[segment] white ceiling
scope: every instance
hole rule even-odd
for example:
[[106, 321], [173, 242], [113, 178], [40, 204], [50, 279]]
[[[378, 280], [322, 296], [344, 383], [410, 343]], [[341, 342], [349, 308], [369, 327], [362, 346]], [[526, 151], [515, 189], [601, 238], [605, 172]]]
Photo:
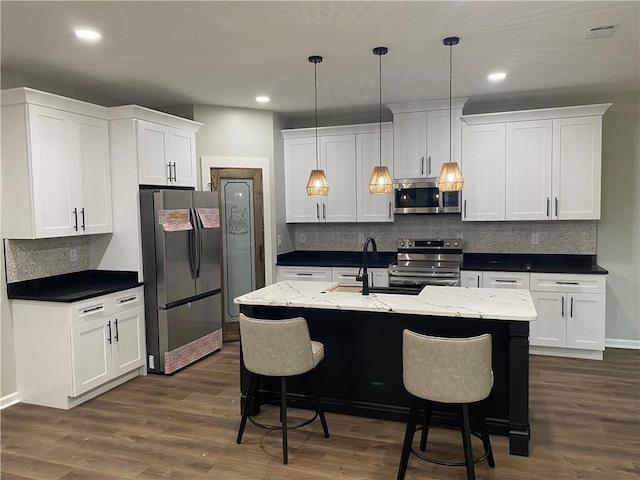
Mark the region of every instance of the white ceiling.
[[[1, 2], [1, 62], [3, 70], [28, 78], [38, 78], [68, 86], [76, 91], [112, 99], [114, 104], [139, 104], [150, 108], [187, 103], [269, 109], [293, 117], [308, 116], [313, 110], [313, 65], [306, 59], [311, 55], [322, 55], [325, 61], [318, 65], [318, 107], [321, 112], [372, 108], [378, 105], [378, 58], [372, 54], [372, 47], [387, 46], [390, 53], [382, 58], [384, 104], [448, 97], [449, 52], [441, 39], [454, 35], [462, 38], [453, 51], [453, 97], [507, 95], [528, 91], [611, 90], [637, 89], [640, 85], [640, 2], [578, 1], [506, 2], [403, 1], [353, 2], [184, 1], [170, 2], [127, 1], [45, 2]], [[583, 40], [587, 27], [617, 24], [615, 35], [611, 39]], [[103, 39], [96, 44], [80, 43], [72, 31], [81, 25], [102, 31]], [[485, 76], [496, 69], [509, 72], [502, 84], [490, 84]], [[256, 104], [254, 98], [262, 93], [273, 99], [266, 107]]]

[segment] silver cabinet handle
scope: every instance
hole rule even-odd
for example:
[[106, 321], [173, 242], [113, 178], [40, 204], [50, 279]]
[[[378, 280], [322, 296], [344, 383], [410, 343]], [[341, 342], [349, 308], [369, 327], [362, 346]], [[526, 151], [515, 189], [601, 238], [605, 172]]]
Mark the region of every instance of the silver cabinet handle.
[[508, 283], [513, 284], [517, 283], [517, 280], [513, 279], [495, 279], [494, 281], [497, 283]]
[[84, 232], [86, 230], [85, 219], [85, 211], [84, 207], [81, 209], [82, 223], [81, 227]]
[[558, 214], [558, 197], [555, 197], [555, 215], [557, 218]]
[[74, 227], [75, 231], [78, 231], [78, 213], [77, 208], [74, 208], [73, 212], [74, 216]]
[[432, 172], [431, 163], [431, 156], [429, 156], [428, 159], [428, 173], [430, 176]]
[[466, 218], [467, 216], [467, 201], [465, 198], [463, 208], [463, 217]]
[[115, 340], [118, 341], [119, 341], [118, 326], [118, 321], [116, 318], [114, 322], [115, 326]]
[[122, 304], [137, 300], [138, 297], [137, 296], [133, 296], [127, 298], [118, 300], [118, 304]]
[[320, 220], [319, 208], [319, 204], [317, 203], [316, 202], [317, 212], [317, 219]]
[[556, 281], [555, 283], [559, 285], [580, 285], [580, 283], [579, 282], [569, 281]]
[[303, 273], [299, 272], [295, 274], [298, 276], [313, 276], [313, 274], [311, 273]]
[[564, 317], [565, 315], [564, 311], [565, 303], [565, 296], [561, 297], [561, 316]]
[[173, 180], [174, 182], [177, 181], [177, 171], [176, 164], [177, 163], [173, 162]]
[[392, 203], [393, 202], [389, 201], [389, 217], [391, 220], [392, 216]]
[[322, 208], [323, 216], [323, 220], [327, 219], [326, 218], [326, 204], [323, 203]]
[[420, 164], [421, 165], [420, 172], [421, 175], [424, 175], [424, 157], [425, 156], [421, 157]]
[[172, 180], [172, 174], [171, 165], [170, 161], [167, 165], [168, 171], [168, 182], [171, 182]]
[[107, 326], [109, 331], [109, 335], [107, 341], [108, 339], [109, 344], [112, 344], [111, 327], [111, 323], [112, 322], [108, 321]]
[[550, 215], [550, 199], [551, 198], [547, 197], [546, 202], [546, 216], [549, 217]]
[[478, 275], [476, 276], [477, 282], [477, 288], [481, 287], [480, 286], [480, 276]]

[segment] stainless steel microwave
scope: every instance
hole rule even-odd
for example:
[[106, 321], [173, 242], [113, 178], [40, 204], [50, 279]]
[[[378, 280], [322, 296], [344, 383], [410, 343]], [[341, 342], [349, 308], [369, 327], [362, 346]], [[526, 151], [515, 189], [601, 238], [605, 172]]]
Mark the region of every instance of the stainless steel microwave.
[[394, 181], [394, 214], [426, 214], [457, 213], [461, 213], [461, 192], [439, 192], [435, 178], [421, 178], [417, 179], [403, 179]]

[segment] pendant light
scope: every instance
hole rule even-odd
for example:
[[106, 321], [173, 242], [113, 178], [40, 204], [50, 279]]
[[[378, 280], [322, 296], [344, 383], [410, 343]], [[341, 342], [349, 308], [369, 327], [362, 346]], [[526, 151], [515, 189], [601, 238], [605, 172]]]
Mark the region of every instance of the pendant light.
[[327, 179], [324, 171], [319, 167], [318, 144], [318, 119], [317, 96], [317, 64], [322, 62], [323, 58], [320, 56], [310, 56], [308, 59], [310, 63], [314, 63], [314, 75], [315, 107], [315, 145], [316, 169], [312, 170], [309, 177], [306, 188], [308, 196], [327, 196], [329, 189]]
[[388, 49], [385, 47], [377, 47], [373, 49], [373, 54], [379, 56], [379, 128], [380, 136], [379, 143], [380, 147], [379, 166], [375, 166], [369, 182], [369, 190], [371, 194], [390, 194], [393, 189], [393, 184], [391, 176], [387, 166], [382, 166], [382, 81], [382, 71], [381, 62], [382, 56], [388, 54]]
[[457, 162], [452, 162], [452, 139], [453, 129], [452, 106], [452, 47], [459, 43], [459, 37], [448, 37], [443, 40], [443, 44], [449, 47], [450, 60], [449, 85], [450, 133], [450, 149], [449, 162], [443, 164], [437, 182], [438, 189], [442, 192], [462, 191], [464, 182], [460, 168]]

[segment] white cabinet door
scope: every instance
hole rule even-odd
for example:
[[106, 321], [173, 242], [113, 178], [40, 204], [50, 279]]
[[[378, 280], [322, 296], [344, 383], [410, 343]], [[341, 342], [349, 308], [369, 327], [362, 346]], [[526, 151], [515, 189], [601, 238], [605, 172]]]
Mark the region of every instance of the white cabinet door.
[[602, 116], [588, 116], [553, 120], [553, 218], [560, 219], [600, 219], [601, 184]]
[[[361, 270], [357, 267], [331, 267], [331, 281], [338, 282], [343, 286], [362, 286], [362, 281], [357, 281], [358, 272]], [[371, 276], [369, 276], [369, 283], [371, 286]]]
[[58, 110], [29, 104], [28, 109], [29, 135], [31, 163], [33, 211], [22, 215], [33, 215], [35, 238], [59, 237], [74, 235], [76, 231], [77, 210], [76, 199], [75, 163], [73, 141], [73, 114]]
[[196, 141], [195, 132], [187, 131], [174, 128], [169, 128], [169, 159], [171, 164], [172, 176], [171, 184], [176, 186], [189, 187], [196, 187], [197, 182]]
[[461, 167], [465, 183], [463, 191], [463, 210], [462, 219], [468, 221], [505, 220], [505, 123], [495, 124], [473, 125], [463, 127], [462, 158], [462, 163]]
[[604, 350], [604, 339], [605, 295], [595, 294], [577, 294], [567, 294], [567, 333], [566, 335], [567, 347], [572, 348], [595, 350]]
[[460, 270], [460, 286], [465, 287], [478, 288], [482, 286], [482, 272], [476, 271], [468, 271]]
[[393, 120], [394, 128], [394, 179], [417, 178], [426, 176], [427, 127], [427, 112], [412, 112], [404, 113], [394, 114]]
[[141, 120], [138, 120], [138, 151], [139, 173], [139, 183], [145, 185], [156, 185], [161, 186], [170, 184], [172, 176], [169, 156], [169, 131], [168, 127], [154, 123]]
[[506, 124], [506, 220], [551, 220], [551, 196], [552, 142], [552, 120], [547, 120], [512, 122]]
[[482, 273], [482, 286], [485, 288], [495, 288], [518, 289], [529, 289], [530, 283], [529, 273], [511, 272], [492, 272], [486, 271]]
[[[316, 140], [314, 136], [307, 138], [284, 139], [285, 176], [286, 218], [286, 223], [307, 223], [320, 221], [320, 211], [323, 197], [313, 196], [308, 196], [306, 190], [307, 181], [312, 170], [317, 168], [316, 163]], [[335, 185], [329, 184], [330, 192]]]
[[332, 275], [332, 271], [331, 267], [311, 267], [301, 266], [289, 267], [277, 266], [277, 275], [278, 281], [331, 281]]
[[540, 292], [532, 291], [531, 293], [538, 315], [538, 319], [530, 323], [530, 345], [538, 346], [559, 347], [565, 347], [567, 342], [566, 295], [562, 293], [552, 292]]
[[144, 344], [145, 340], [144, 335], [144, 320], [143, 307], [139, 307], [112, 316], [111, 320], [113, 336], [112, 343], [113, 373], [114, 377], [128, 372], [145, 364], [144, 354], [145, 350]]
[[332, 135], [320, 137], [320, 154], [321, 164], [325, 171], [329, 187], [329, 193], [325, 198], [321, 213], [323, 221], [332, 222], [356, 222], [356, 170], [355, 135]]
[[389, 285], [388, 268], [372, 268], [369, 272], [370, 278], [369, 276], [371, 286], [380, 287], [388, 287]]
[[380, 165], [380, 152], [382, 152], [382, 164], [388, 167], [389, 171], [393, 172], [393, 154], [392, 146], [393, 142], [391, 132], [382, 132], [382, 138], [379, 133], [356, 134], [356, 166], [357, 188], [357, 222], [393, 222], [393, 193], [387, 194], [371, 194], [369, 190], [369, 182], [374, 168]]
[[71, 351], [73, 371], [72, 376], [73, 396], [77, 396], [94, 388], [113, 378], [112, 350], [113, 334], [113, 328], [105, 317], [71, 327]]
[[76, 127], [74, 138], [75, 150], [78, 160], [76, 164], [77, 202], [79, 225], [78, 234], [91, 234], [108, 233], [113, 232], [109, 147], [108, 121], [79, 115], [74, 115]]
[[[451, 139], [451, 161], [461, 164], [461, 123], [462, 109], [452, 109], [451, 113], [447, 110], [433, 110], [427, 112], [427, 157], [425, 167], [426, 177], [438, 177], [443, 163], [449, 162], [450, 158], [450, 141]], [[451, 125], [453, 126], [453, 134], [450, 139], [450, 133]]]

